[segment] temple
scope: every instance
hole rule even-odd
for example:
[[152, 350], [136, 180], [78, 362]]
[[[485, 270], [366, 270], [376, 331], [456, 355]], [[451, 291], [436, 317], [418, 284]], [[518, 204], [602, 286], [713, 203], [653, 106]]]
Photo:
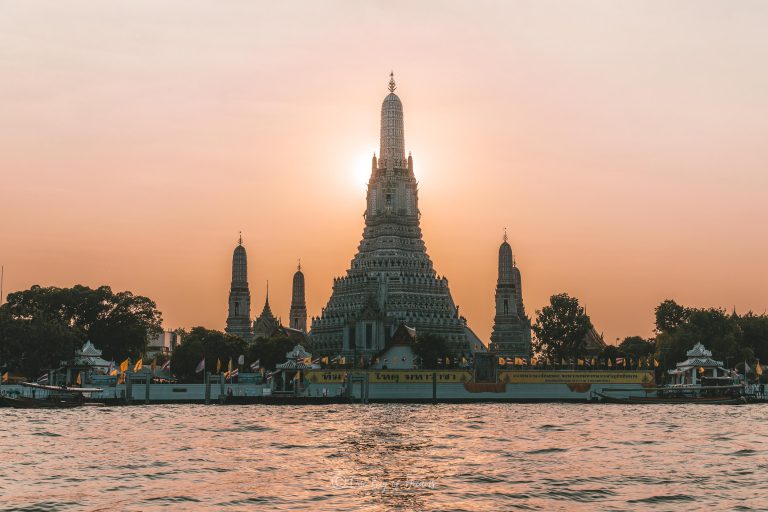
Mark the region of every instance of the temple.
[[390, 74], [389, 91], [381, 106], [380, 141], [379, 158], [374, 154], [368, 183], [362, 240], [346, 274], [334, 279], [331, 297], [320, 316], [312, 318], [311, 337], [315, 351], [325, 355], [341, 354], [369, 360], [383, 349], [399, 325], [404, 324], [416, 330], [419, 334], [428, 333], [443, 337], [454, 354], [467, 353], [484, 348], [466, 324], [451, 296], [447, 279], [437, 274], [427, 253], [420, 227], [421, 213], [418, 206], [418, 183], [414, 174], [413, 158], [405, 155], [403, 105], [397, 94], [394, 78]]
[[520, 272], [514, 261], [512, 250], [505, 231], [503, 241], [499, 249], [498, 266], [498, 277], [495, 298], [495, 307], [496, 311], [491, 339], [490, 350], [495, 352], [504, 357], [529, 356], [531, 351], [531, 323], [525, 312], [523, 302], [521, 276]]
[[251, 335], [250, 306], [250, 294], [247, 276], [247, 256], [246, 251], [242, 244], [242, 236], [240, 236], [238, 243], [233, 253], [232, 266], [232, 277], [228, 306], [228, 314], [225, 331], [228, 333], [239, 336], [244, 339], [249, 339]]
[[305, 290], [304, 275], [301, 270], [301, 263], [299, 262], [296, 272], [293, 277], [292, 298], [289, 315], [290, 327], [299, 331], [306, 332], [307, 316], [307, 311], [305, 297]]

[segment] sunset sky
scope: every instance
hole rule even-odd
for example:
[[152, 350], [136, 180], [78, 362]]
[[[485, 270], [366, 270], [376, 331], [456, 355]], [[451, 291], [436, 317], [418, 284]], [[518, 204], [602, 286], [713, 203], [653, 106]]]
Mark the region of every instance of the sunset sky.
[[659, 1], [337, 2], [55, 1], [0, 2], [0, 264], [5, 266], [5, 293], [37, 285], [107, 285], [151, 297], [162, 311], [166, 326], [224, 328], [232, 252], [241, 229], [248, 254], [253, 317], [261, 311], [267, 279], [273, 311], [287, 321], [291, 278], [299, 257], [306, 275], [309, 315], [318, 315], [330, 295], [333, 276], [343, 275], [360, 242], [371, 154], [378, 149], [380, 107], [392, 69], [405, 112], [405, 138], [419, 180], [423, 236], [438, 274], [447, 276], [454, 299], [476, 333], [487, 343], [492, 323], [498, 247], [506, 226], [522, 276], [525, 305], [532, 317], [555, 292], [577, 296], [606, 340], [653, 333], [653, 307], [668, 297], [688, 305], [764, 312], [768, 306], [768, 2]]

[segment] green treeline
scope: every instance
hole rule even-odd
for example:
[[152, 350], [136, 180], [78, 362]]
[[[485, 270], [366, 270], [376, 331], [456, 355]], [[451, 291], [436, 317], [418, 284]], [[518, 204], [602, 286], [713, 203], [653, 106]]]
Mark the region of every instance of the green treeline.
[[71, 288], [41, 287], [36, 285], [28, 290], [8, 294], [6, 303], [0, 306], [0, 366], [32, 379], [51, 368], [59, 367], [61, 361], [71, 360], [76, 349], [89, 340], [102, 351], [104, 359], [119, 361], [129, 357], [135, 360], [143, 354], [150, 339], [162, 333], [162, 318], [153, 301], [146, 297], [135, 295], [127, 291], [114, 293], [108, 285], [94, 289], [79, 284]]

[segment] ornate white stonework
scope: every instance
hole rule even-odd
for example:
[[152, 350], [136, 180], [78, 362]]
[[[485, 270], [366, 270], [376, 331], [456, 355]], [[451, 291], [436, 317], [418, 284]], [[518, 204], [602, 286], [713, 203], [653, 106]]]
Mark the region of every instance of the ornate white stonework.
[[445, 338], [454, 353], [469, 352], [474, 349], [468, 345], [466, 321], [459, 315], [450, 293], [447, 279], [436, 274], [422, 238], [418, 205], [418, 184], [414, 175], [412, 157], [405, 158], [402, 102], [394, 92], [396, 86], [392, 78], [389, 87], [390, 93], [383, 101], [381, 112], [380, 158], [373, 157], [371, 175], [368, 186], [363, 236], [358, 249], [345, 276], [334, 279], [332, 296], [320, 316], [312, 319], [311, 336], [315, 349], [323, 354], [342, 354], [369, 357], [379, 352], [400, 323], [415, 328], [418, 333], [434, 333]]

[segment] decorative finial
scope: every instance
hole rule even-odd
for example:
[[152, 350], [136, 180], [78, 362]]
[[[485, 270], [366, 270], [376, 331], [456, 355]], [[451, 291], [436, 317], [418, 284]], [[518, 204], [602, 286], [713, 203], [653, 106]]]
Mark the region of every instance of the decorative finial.
[[239, 234], [239, 238], [238, 245], [242, 246], [242, 231], [240, 231]]
[[508, 240], [507, 229], [505, 226], [504, 231], [503, 241], [506, 243]]
[[267, 279], [266, 284], [266, 301], [265, 299], [266, 304], [268, 304], [269, 298], [269, 283]]
[[297, 271], [301, 272], [301, 262], [300, 257], [298, 260]]
[[390, 79], [388, 87], [390, 92], [392, 93], [394, 92], [396, 88], [396, 84], [393, 77], [393, 70], [390, 74]]

